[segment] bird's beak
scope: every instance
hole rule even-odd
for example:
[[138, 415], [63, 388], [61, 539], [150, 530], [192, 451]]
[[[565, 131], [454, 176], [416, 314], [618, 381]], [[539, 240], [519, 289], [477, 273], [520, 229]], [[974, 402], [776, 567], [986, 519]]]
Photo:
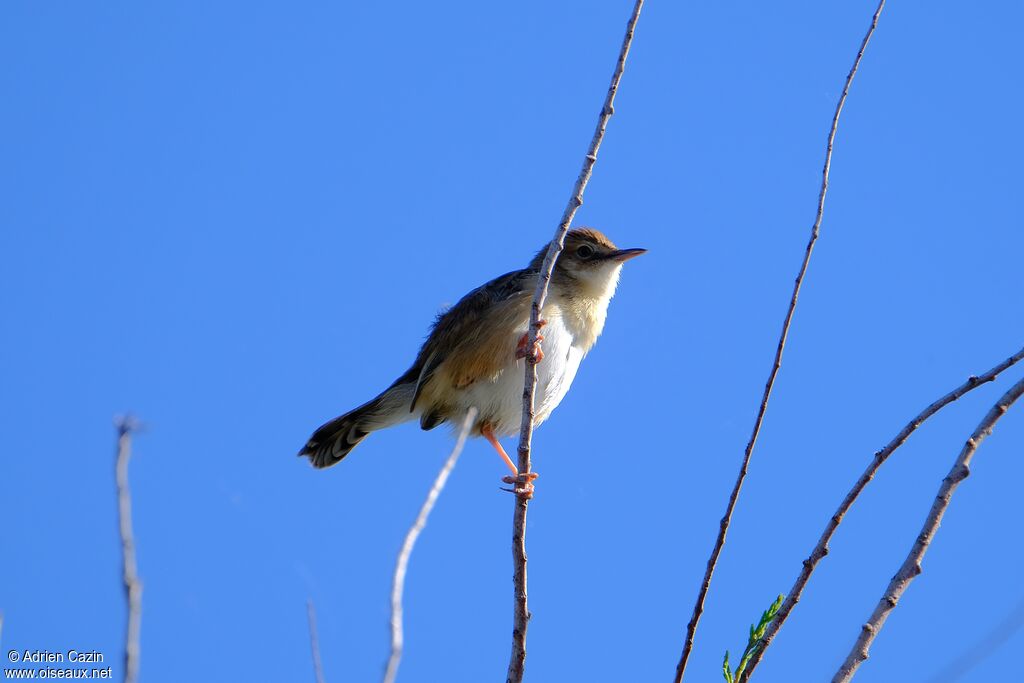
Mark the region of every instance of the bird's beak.
[[629, 249], [622, 249], [614, 251], [608, 254], [607, 258], [620, 262], [624, 262], [635, 257], [643, 254], [647, 252], [647, 249], [637, 248], [633, 248]]

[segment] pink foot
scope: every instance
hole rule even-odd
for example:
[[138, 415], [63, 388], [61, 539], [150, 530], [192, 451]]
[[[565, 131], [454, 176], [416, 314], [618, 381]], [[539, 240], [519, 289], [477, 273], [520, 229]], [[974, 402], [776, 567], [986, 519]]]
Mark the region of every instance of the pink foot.
[[535, 490], [532, 482], [540, 476], [535, 472], [530, 472], [523, 474], [519, 474], [514, 476], [510, 475], [502, 478], [503, 483], [514, 485], [514, 489], [504, 489], [517, 495], [530, 499], [532, 498]]
[[[527, 351], [528, 343], [529, 333], [525, 333], [518, 342], [515, 356], [516, 360], [526, 358], [531, 362], [535, 364], [543, 360], [544, 354], [540, 344], [544, 339], [543, 335], [538, 334], [534, 345], [532, 354]], [[538, 322], [538, 329], [543, 328], [547, 323], [544, 319]]]

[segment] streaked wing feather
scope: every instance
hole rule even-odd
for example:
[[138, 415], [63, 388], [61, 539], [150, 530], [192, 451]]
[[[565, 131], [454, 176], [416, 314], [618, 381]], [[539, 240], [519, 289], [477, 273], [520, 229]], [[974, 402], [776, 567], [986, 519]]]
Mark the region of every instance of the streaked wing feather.
[[527, 320], [537, 273], [533, 269], [509, 272], [470, 292], [453, 307], [439, 316], [429, 337], [420, 352], [416, 365], [422, 369], [419, 375], [413, 406], [421, 396], [427, 384], [436, 378], [445, 380], [456, 388], [463, 388], [484, 377], [491, 377], [498, 373], [515, 349], [514, 331]]
[[410, 412], [414, 411], [417, 402], [427, 381], [433, 374], [443, 359], [439, 355], [435, 350], [425, 361], [422, 365], [422, 368], [418, 376], [412, 401], [410, 408]]

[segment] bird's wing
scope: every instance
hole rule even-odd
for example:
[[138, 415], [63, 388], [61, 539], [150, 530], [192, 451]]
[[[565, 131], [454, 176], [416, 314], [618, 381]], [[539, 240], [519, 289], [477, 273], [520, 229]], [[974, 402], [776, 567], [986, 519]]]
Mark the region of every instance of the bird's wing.
[[528, 269], [507, 273], [470, 292], [454, 306], [439, 316], [417, 359], [416, 366], [421, 367], [412, 404], [413, 408], [428, 384], [439, 386], [446, 384], [453, 388], [464, 388], [479, 379], [496, 376], [514, 355], [516, 346], [516, 331], [525, 328], [529, 318], [529, 308], [536, 285], [537, 271]]

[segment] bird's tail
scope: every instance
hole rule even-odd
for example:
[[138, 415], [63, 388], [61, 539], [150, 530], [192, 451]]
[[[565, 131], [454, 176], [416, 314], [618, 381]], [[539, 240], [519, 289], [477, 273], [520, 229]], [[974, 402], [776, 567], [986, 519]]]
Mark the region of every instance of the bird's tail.
[[324, 424], [315, 431], [298, 455], [308, 457], [315, 468], [326, 468], [340, 462], [352, 449], [372, 432], [415, 418], [410, 409], [415, 384], [397, 382], [381, 394], [365, 404]]

